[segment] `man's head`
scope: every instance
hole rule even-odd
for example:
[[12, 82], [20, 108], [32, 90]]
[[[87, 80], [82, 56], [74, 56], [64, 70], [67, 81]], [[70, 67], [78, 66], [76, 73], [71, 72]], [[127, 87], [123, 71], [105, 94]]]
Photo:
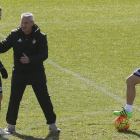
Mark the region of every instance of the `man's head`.
[[32, 30], [32, 26], [34, 25], [34, 17], [32, 13], [23, 13], [21, 16], [21, 25], [22, 31], [26, 34], [30, 34]]
[[0, 21], [1, 19], [2, 13], [2, 9], [0, 5]]

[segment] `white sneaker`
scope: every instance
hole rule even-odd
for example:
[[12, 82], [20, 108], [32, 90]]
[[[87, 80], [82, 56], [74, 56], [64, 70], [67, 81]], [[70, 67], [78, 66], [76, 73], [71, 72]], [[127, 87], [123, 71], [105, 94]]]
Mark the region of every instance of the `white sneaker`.
[[58, 126], [54, 124], [50, 124], [49, 127], [49, 131], [52, 132], [59, 133], [61, 130], [57, 127]]
[[0, 130], [0, 135], [10, 135], [10, 133], [8, 132], [3, 131], [1, 127]]
[[15, 125], [13, 125], [9, 124], [4, 130], [6, 132], [7, 132], [11, 133], [16, 132], [15, 129]]

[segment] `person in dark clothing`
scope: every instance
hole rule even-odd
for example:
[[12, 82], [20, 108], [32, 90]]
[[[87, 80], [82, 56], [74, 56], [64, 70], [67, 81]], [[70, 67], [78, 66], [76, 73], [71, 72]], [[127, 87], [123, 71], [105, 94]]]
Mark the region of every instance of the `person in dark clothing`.
[[[8, 78], [8, 74], [6, 69], [4, 67], [1, 61], [0, 62], [0, 72], [2, 76], [3, 79], [7, 79]], [[2, 83], [1, 76], [0, 79], [0, 111], [1, 109], [1, 103], [3, 96]], [[4, 130], [0, 127], [0, 135], [7, 135], [8, 134], [9, 136], [9, 132], [2, 131]]]
[[[7, 79], [8, 78], [8, 74], [6, 69], [4, 67], [1, 61], [0, 62], [0, 70], [2, 77], [2, 78]], [[0, 111], [1, 109], [1, 102], [3, 97], [2, 92], [2, 85], [1, 76], [0, 78]], [[4, 132], [2, 128], [0, 126], [0, 135], [5, 135], [10, 133], [8, 132]], [[1, 19], [2, 13], [2, 9], [0, 5], [0, 21]]]
[[15, 128], [20, 102], [22, 98], [26, 85], [31, 85], [33, 89], [47, 121], [46, 123], [49, 125], [49, 131], [54, 132], [60, 132], [60, 130], [55, 123], [56, 123], [56, 115], [53, 110], [53, 106], [50, 97], [48, 93], [46, 76], [45, 73], [45, 69], [43, 63], [48, 57], [48, 48], [46, 35], [40, 31], [40, 29], [34, 22], [34, 17], [32, 13], [23, 13], [21, 16], [21, 26], [14, 30], [8, 35], [6, 39], [0, 42], [0, 53], [4, 53], [10, 49], [11, 48], [13, 48], [14, 65], [12, 73], [11, 86], [11, 92], [9, 104], [6, 119], [8, 126], [3, 130], [10, 133], [15, 132]]
[[[8, 78], [8, 74], [7, 71], [4, 67], [1, 61], [0, 62], [0, 72], [2, 76], [3, 79], [7, 79]], [[0, 109], [1, 111], [1, 106], [2, 96], [3, 98], [2, 93], [2, 85], [1, 76], [0, 79]]]
[[[4, 66], [0, 60], [0, 71], [3, 79], [7, 79], [8, 78], [8, 74], [6, 68], [5, 70]], [[2, 85], [1, 76], [0, 78], [0, 110], [1, 108], [2, 94]], [[2, 9], [0, 5], [0, 21], [1, 19], [2, 13]]]

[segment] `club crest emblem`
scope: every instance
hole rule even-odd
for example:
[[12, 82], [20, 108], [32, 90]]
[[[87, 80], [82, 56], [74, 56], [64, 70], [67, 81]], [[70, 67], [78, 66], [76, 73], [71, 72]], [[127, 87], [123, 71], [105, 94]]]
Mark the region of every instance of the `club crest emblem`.
[[33, 38], [32, 43], [35, 44], [36, 42], [35, 38], [34, 40]]

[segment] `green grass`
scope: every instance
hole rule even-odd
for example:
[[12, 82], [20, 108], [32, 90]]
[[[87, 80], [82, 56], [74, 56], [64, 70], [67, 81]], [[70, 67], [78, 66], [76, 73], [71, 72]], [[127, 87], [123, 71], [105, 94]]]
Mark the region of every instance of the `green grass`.
[[[123, 106], [125, 106], [125, 95], [126, 87], [125, 80], [132, 72], [138, 68], [140, 64], [139, 59], [139, 47], [140, 43], [139, 39], [140, 25], [140, 4], [138, 0], [93, 0], [38, 0], [23, 0], [1, 0], [0, 4], [3, 8], [3, 14], [2, 19], [0, 22], [0, 33], [7, 35], [9, 34], [11, 30], [16, 29], [20, 24], [20, 15], [24, 12], [32, 12], [35, 17], [35, 23], [39, 25], [42, 31], [47, 34], [49, 47], [49, 58], [47, 58], [58, 65], [53, 65], [45, 61], [44, 64], [46, 69], [46, 73], [48, 81], [48, 87], [57, 117], [57, 125], [61, 128], [62, 132], [58, 135], [49, 135], [48, 127], [45, 123], [45, 118], [41, 110], [31, 87], [27, 86], [25, 93], [21, 102], [16, 128], [18, 135], [0, 136], [0, 139], [17, 140], [79, 140], [118, 140], [116, 139], [124, 140], [131, 139], [136, 140], [140, 138], [140, 123], [139, 119], [140, 111], [134, 108], [133, 111], [133, 116], [129, 130], [125, 132], [119, 132], [115, 130], [113, 122], [116, 117], [113, 114], [113, 110], [119, 110]], [[2, 103], [2, 109], [0, 113], [0, 127], [4, 128], [7, 124], [5, 120], [10, 94], [10, 87], [11, 73], [13, 65], [13, 51], [11, 50], [1, 55], [1, 59], [8, 71], [10, 77], [6, 80], [3, 80], [3, 85], [4, 97]], [[140, 107], [139, 99], [140, 97], [139, 93], [140, 87], [137, 85], [137, 91], [138, 93], [134, 105]], [[118, 100], [119, 96], [123, 101]], [[4, 40], [3, 39], [0, 35], [0, 40]]]

